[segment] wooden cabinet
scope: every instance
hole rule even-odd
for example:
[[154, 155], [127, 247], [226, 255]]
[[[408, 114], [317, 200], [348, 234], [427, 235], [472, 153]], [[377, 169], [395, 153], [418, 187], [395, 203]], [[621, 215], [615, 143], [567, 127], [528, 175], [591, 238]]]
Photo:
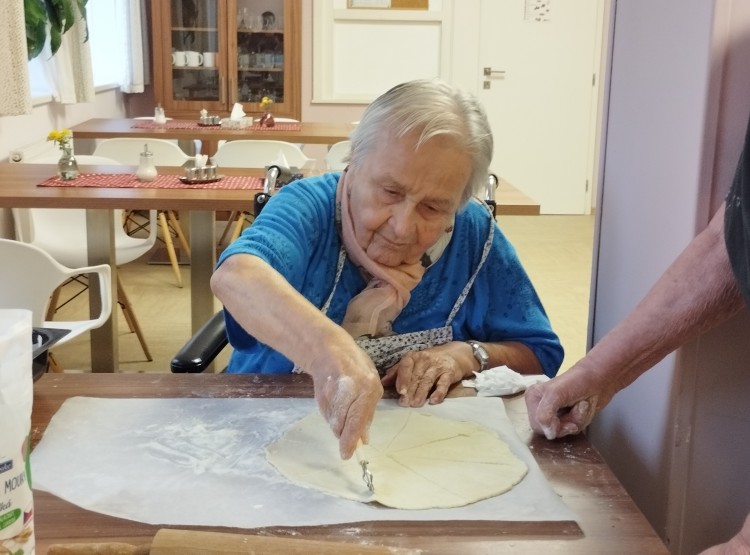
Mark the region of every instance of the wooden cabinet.
[[204, 108], [212, 115], [228, 115], [235, 103], [240, 101], [246, 114], [261, 114], [260, 101], [265, 95], [275, 101], [271, 109], [274, 116], [300, 119], [300, 0], [152, 0], [152, 39], [155, 100], [163, 106], [168, 117], [197, 119]]

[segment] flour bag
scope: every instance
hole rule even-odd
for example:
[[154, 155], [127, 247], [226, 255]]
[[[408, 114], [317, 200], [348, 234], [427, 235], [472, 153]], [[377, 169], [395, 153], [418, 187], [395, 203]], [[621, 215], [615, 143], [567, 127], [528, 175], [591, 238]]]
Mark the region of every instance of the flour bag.
[[33, 523], [33, 501], [30, 478], [29, 454], [30, 450], [29, 440], [33, 394], [32, 363], [32, 316], [30, 311], [17, 309], [0, 309], [0, 553], [9, 553], [15, 555], [35, 554], [35, 543]]

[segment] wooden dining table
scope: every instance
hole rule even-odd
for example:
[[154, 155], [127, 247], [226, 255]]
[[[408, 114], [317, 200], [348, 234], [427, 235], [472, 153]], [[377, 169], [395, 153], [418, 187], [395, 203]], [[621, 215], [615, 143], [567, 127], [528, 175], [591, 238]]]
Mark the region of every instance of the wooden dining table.
[[[89, 265], [105, 263], [111, 265], [113, 286], [117, 283], [115, 259], [113, 209], [143, 210], [164, 209], [190, 212], [189, 232], [191, 251], [191, 319], [193, 333], [215, 313], [214, 298], [210, 288], [210, 278], [216, 262], [215, 218], [216, 211], [252, 210], [254, 196], [257, 190], [196, 188], [188, 185], [179, 188], [117, 187], [43, 187], [38, 185], [56, 174], [56, 166], [44, 164], [0, 163], [0, 208], [86, 208], [87, 218]], [[91, 331], [91, 352], [92, 368], [97, 372], [114, 372], [117, 368], [118, 337], [117, 318], [111, 318], [101, 327]], [[80, 165], [81, 173], [132, 174], [136, 171], [133, 166]], [[245, 175], [263, 177], [265, 169], [239, 168], [221, 169], [224, 175]], [[158, 167], [158, 173], [182, 175], [184, 169], [175, 167]], [[89, 299], [94, 303], [99, 296], [93, 281]], [[117, 302], [113, 296], [113, 307]]]
[[[144, 210], [165, 209], [189, 212], [189, 232], [191, 251], [190, 267], [191, 281], [191, 330], [195, 332], [215, 313], [214, 298], [210, 288], [210, 278], [216, 263], [215, 215], [217, 211], [231, 212], [241, 209], [252, 210], [255, 191], [238, 189], [206, 189], [187, 186], [179, 188], [117, 187], [110, 188], [88, 187], [40, 187], [40, 183], [55, 175], [56, 166], [44, 164], [0, 163], [0, 208], [82, 208], [87, 209], [89, 264], [108, 263], [112, 269], [112, 283], [116, 285], [116, 272], [112, 210], [117, 209]], [[110, 318], [104, 326], [91, 331], [91, 352], [92, 368], [97, 372], [114, 372], [117, 368], [118, 339], [117, 318]], [[501, 180], [497, 194], [498, 214], [538, 214], [538, 205], [508, 183]], [[131, 166], [83, 165], [79, 168], [85, 173], [133, 174], [136, 168]], [[247, 175], [261, 177], [265, 174], [264, 168], [221, 168], [221, 173], [227, 175]], [[182, 175], [183, 169], [176, 167], [158, 167], [160, 173]], [[98, 294], [95, 285], [90, 291], [91, 302], [97, 302]]]
[[[517, 434], [530, 450], [549, 484], [576, 516], [572, 521], [534, 521], [532, 514], [527, 521], [373, 521], [320, 526], [269, 527], [249, 529], [188, 527], [192, 530], [207, 530], [277, 537], [336, 541], [350, 546], [353, 554], [359, 544], [419, 549], [424, 554], [569, 553], [578, 555], [607, 553], [668, 554], [667, 549], [606, 463], [584, 435], [549, 441], [531, 431], [522, 394], [504, 399], [507, 413]], [[312, 380], [306, 375], [159, 374], [56, 374], [48, 373], [34, 384], [31, 442], [33, 447], [40, 441], [52, 417], [66, 399], [77, 396], [105, 398], [227, 398], [312, 397]], [[105, 515], [80, 508], [49, 493], [34, 491], [34, 507], [37, 553], [44, 554], [51, 544], [102, 542], [149, 543], [160, 527]], [[471, 396], [475, 391], [458, 385], [451, 391], [450, 396]], [[387, 389], [385, 397], [392, 398], [396, 393]]]
[[257, 139], [276, 140], [300, 144], [316, 144], [329, 145], [349, 139], [349, 135], [355, 126], [350, 123], [316, 122], [303, 122], [293, 125], [280, 123], [272, 128], [260, 128], [256, 125], [243, 128], [235, 128], [223, 126], [199, 126], [197, 120], [168, 120], [164, 125], [157, 125], [150, 121], [124, 118], [95, 118], [71, 127], [75, 139], [102, 139], [122, 137], [186, 140], [200, 139], [202, 143], [202, 153], [211, 156], [216, 152], [218, 141], [225, 140]]
[[[258, 139], [270, 139], [302, 144], [332, 145], [337, 142], [347, 140], [356, 125], [349, 123], [317, 122], [300, 122], [298, 131], [281, 124], [273, 128], [262, 129], [255, 126], [242, 129], [208, 126], [198, 126], [196, 122], [187, 120], [169, 120], [164, 126], [158, 126], [149, 121], [123, 118], [94, 118], [70, 128], [77, 139], [102, 139], [123, 137], [140, 138], [154, 138], [184, 140], [201, 139], [203, 154], [214, 155], [219, 140]], [[540, 204], [503, 178], [499, 176], [495, 199], [497, 204], [496, 215], [538, 215], [540, 211]]]

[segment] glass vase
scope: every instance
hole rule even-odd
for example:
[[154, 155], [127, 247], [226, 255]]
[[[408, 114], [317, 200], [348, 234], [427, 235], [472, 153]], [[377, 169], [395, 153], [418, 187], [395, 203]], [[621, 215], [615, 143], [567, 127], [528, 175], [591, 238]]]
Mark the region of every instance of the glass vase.
[[58, 162], [58, 177], [63, 180], [71, 180], [76, 179], [79, 175], [79, 171], [76, 159], [70, 146], [62, 146], [62, 154]]

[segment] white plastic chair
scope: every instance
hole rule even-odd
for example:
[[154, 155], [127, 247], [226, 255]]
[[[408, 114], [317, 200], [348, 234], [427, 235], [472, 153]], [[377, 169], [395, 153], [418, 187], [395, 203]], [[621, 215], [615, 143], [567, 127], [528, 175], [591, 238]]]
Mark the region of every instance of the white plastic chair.
[[[299, 119], [280, 117], [274, 117], [274, 121], [280, 123], [300, 123]], [[217, 144], [217, 148], [229, 141], [224, 140], [220, 140]], [[305, 145], [304, 143], [293, 143], [301, 149], [303, 149]], [[253, 123], [257, 124], [260, 120], [260, 116], [256, 118], [254, 118]]]
[[128, 138], [123, 137], [98, 140], [93, 155], [104, 156], [116, 160], [121, 164], [132, 165], [138, 165], [140, 158], [140, 154], [144, 149], [144, 145], [148, 145], [148, 150], [152, 152], [155, 165], [160, 166], [181, 166], [192, 158], [183, 151], [176, 143], [162, 139]]
[[[158, 166], [181, 166], [193, 158], [189, 156], [174, 142], [161, 139], [119, 138], [112, 138], [98, 141], [93, 155], [104, 156], [113, 159], [124, 165], [138, 165], [140, 158], [146, 144], [153, 155], [154, 164]], [[178, 260], [171, 234], [173, 230], [180, 244], [181, 248], [189, 258], [191, 251], [175, 212], [171, 210], [157, 210], [157, 216], [162, 231], [162, 235], [178, 287], [182, 287], [182, 278]]]
[[[14, 220], [16, 239], [33, 245], [45, 251], [59, 263], [70, 268], [88, 266], [86, 210], [82, 209], [12, 208]], [[128, 235], [122, 226], [122, 210], [114, 210], [114, 231], [116, 262], [117, 266], [131, 262], [151, 250], [156, 241], [156, 211], [150, 211], [150, 229], [148, 237], [142, 238]], [[136, 333], [147, 360], [153, 360], [130, 302], [118, 274], [117, 283], [117, 298], [129, 327], [132, 332]], [[83, 164], [100, 164], [117, 165], [116, 161], [99, 156], [75, 156]], [[52, 163], [47, 158], [36, 158], [26, 163]]]
[[329, 171], [342, 171], [347, 165], [349, 163], [343, 160], [350, 154], [351, 146], [351, 141], [347, 140], [345, 141], [341, 141], [332, 145], [326, 154], [325, 160], [326, 166]]
[[316, 160], [307, 157], [297, 145], [285, 141], [269, 140], [232, 140], [220, 145], [211, 160], [220, 167], [249, 168], [262, 168], [268, 165], [276, 163], [282, 155], [290, 167], [302, 168], [312, 166]]
[[[0, 239], [0, 260], [6, 261], [0, 267], [0, 308], [22, 308], [32, 311], [32, 325], [36, 327], [52, 328], [70, 331], [58, 340], [57, 345], [67, 342], [89, 330], [100, 327], [110, 317], [112, 309], [111, 298], [111, 271], [109, 265], [83, 266], [72, 268], [64, 266], [43, 250], [33, 245], [8, 239]], [[100, 312], [95, 318], [69, 321], [50, 321], [46, 319], [51, 298], [55, 298], [55, 293], [61, 285], [70, 279], [82, 274], [87, 274], [98, 279], [100, 295]]]
[[[212, 158], [212, 162], [220, 167], [249, 168], [262, 168], [280, 161], [282, 156], [290, 167], [302, 168], [313, 165], [315, 160], [308, 158], [296, 144], [283, 141], [269, 140], [232, 140], [220, 145]], [[231, 237], [230, 241], [237, 237], [241, 231], [248, 212], [247, 210], [236, 210], [230, 215], [227, 225], [219, 241], [220, 245], [232, 225], [235, 230]]]
[[[274, 117], [274, 121], [278, 123], [300, 123], [300, 120], [294, 118], [278, 117]], [[304, 149], [305, 145], [304, 143], [293, 143], [301, 149]], [[258, 123], [260, 121], [260, 117], [254, 119], [254, 123]]]

